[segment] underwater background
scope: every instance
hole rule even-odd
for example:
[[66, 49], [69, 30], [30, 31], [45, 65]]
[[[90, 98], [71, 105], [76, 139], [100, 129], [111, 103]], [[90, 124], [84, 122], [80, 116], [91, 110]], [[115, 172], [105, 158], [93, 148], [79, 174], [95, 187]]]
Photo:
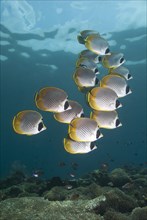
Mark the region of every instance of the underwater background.
[[[146, 166], [147, 160], [146, 131], [146, 102], [147, 98], [146, 79], [146, 1], [112, 1], [28, 1], [30, 0], [15, 1], [3, 0], [1, 3], [1, 22], [0, 26], [1, 42], [1, 48], [0, 63], [1, 67], [0, 90], [0, 96], [1, 104], [0, 113], [1, 117], [0, 122], [0, 174], [1, 178], [7, 177], [13, 170], [21, 169], [31, 176], [35, 170], [42, 170], [45, 178], [51, 178], [57, 176], [64, 178], [70, 178], [70, 173], [74, 172], [75, 177], [79, 177], [95, 169], [101, 168], [102, 164], [107, 164], [110, 170], [118, 167], [129, 166]], [[111, 51], [122, 52], [126, 60], [125, 66], [129, 69], [133, 79], [128, 82], [132, 90], [132, 94], [121, 99], [123, 106], [118, 112], [120, 120], [123, 126], [113, 130], [109, 130], [101, 129], [104, 137], [97, 141], [98, 149], [87, 154], [80, 154], [73, 155], [66, 152], [63, 146], [63, 138], [66, 137], [68, 126], [54, 120], [52, 113], [39, 111], [36, 106], [34, 100], [35, 93], [45, 86], [54, 86], [62, 89], [66, 91], [70, 100], [78, 101], [84, 108], [85, 116], [89, 117], [90, 109], [87, 105], [84, 94], [79, 91], [73, 80], [73, 74], [75, 70], [75, 65], [79, 53], [86, 48], [77, 42], [77, 36], [79, 32], [86, 29], [96, 30], [109, 42]], [[25, 136], [16, 134], [12, 127], [12, 121], [17, 112], [27, 109], [37, 110], [42, 114], [47, 130], [37, 135], [31, 136]], [[104, 76], [105, 72], [103, 68], [99, 66], [100, 76]], [[76, 170], [73, 170], [73, 164], [77, 164]]]

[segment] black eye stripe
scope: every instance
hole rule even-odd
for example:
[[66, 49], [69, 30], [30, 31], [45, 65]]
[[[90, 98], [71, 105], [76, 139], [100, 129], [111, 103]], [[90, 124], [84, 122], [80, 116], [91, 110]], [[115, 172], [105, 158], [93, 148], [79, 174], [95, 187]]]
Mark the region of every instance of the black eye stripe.
[[102, 61], [102, 57], [98, 57], [99, 62], [101, 62]]
[[101, 134], [100, 130], [97, 130], [96, 136], [97, 140]]
[[120, 104], [119, 100], [116, 100], [116, 108], [118, 108]]
[[95, 84], [96, 86], [99, 82], [98, 78], [96, 78], [95, 80]]
[[64, 105], [64, 110], [68, 109], [69, 105], [69, 102], [67, 100]]
[[121, 64], [124, 60], [123, 56], [120, 60], [120, 62]]
[[126, 86], [126, 94], [128, 94], [130, 90], [129, 86]]
[[83, 112], [80, 117], [85, 117]]
[[108, 47], [105, 52], [105, 54], [109, 53], [110, 51], [110, 49]]
[[94, 72], [97, 73], [99, 72], [97, 68], [96, 68]]
[[41, 131], [43, 127], [43, 122], [40, 122], [38, 125], [38, 131]]
[[119, 119], [117, 119], [116, 122], [116, 127], [118, 127], [120, 123]]
[[95, 142], [91, 142], [90, 147], [91, 151], [94, 147], [95, 145]]

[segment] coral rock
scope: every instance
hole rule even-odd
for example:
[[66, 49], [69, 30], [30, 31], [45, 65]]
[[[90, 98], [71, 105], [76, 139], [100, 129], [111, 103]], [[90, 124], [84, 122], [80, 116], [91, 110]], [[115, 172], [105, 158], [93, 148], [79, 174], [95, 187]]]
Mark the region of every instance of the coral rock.
[[[56, 220], [88, 220], [102, 220], [103, 218], [97, 215], [92, 211], [90, 211], [94, 206], [92, 205], [99, 205], [101, 199], [99, 198], [96, 199], [91, 201], [87, 200], [73, 201], [66, 201], [58, 202], [60, 201], [53, 202], [37, 197], [38, 198], [32, 197], [26, 197], [22, 198], [8, 199], [1, 202], [0, 201], [0, 206], [1, 214], [0, 219], [6, 220], [9, 219], [13, 219], [18, 220], [22, 219], [29, 220], [51, 220], [49, 219]], [[87, 207], [89, 207], [88, 209], [87, 211]]]
[[147, 218], [147, 205], [146, 207], [140, 208], [141, 207], [137, 208], [136, 208], [132, 211], [131, 220], [146, 220]]
[[114, 186], [120, 187], [121, 186], [122, 186], [131, 180], [129, 176], [123, 169], [119, 168], [115, 169], [111, 172], [110, 177], [111, 182], [115, 185]]

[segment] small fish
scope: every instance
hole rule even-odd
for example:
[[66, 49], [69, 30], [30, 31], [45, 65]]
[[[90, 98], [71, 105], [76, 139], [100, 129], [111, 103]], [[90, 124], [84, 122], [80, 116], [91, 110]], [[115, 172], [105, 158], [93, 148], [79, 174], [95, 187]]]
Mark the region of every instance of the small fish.
[[131, 182], [129, 182], [125, 184], [122, 186], [122, 189], [129, 189], [133, 188], [134, 184]]
[[64, 147], [67, 152], [73, 154], [82, 154], [90, 152], [93, 150], [97, 149], [97, 147], [94, 142], [78, 142], [73, 140], [69, 138], [64, 138]]
[[98, 84], [99, 81], [97, 77], [96, 76], [96, 75], [92, 70], [81, 67], [77, 67], [79, 68], [76, 68], [76, 70], [73, 76], [73, 78], [75, 82], [79, 88], [83, 88], [83, 87], [85, 88], [92, 87]]
[[36, 178], [37, 178], [43, 175], [45, 173], [41, 170], [37, 170], [33, 172], [32, 176]]
[[78, 59], [76, 63], [76, 67], [81, 67], [86, 68], [92, 70], [95, 74], [99, 74], [98, 67], [97, 69], [97, 64], [90, 59], [89, 59], [85, 57], [82, 57]]
[[72, 161], [71, 166], [75, 171], [77, 169], [79, 165], [77, 164], [79, 163], [73, 162]]
[[71, 173], [69, 174], [73, 179], [75, 176], [75, 174]]
[[74, 118], [80, 117], [84, 117], [84, 114], [82, 106], [78, 103], [79, 102], [69, 100], [69, 104], [71, 107], [71, 109], [67, 110], [62, 112], [54, 113], [54, 118], [58, 121], [62, 123], [65, 123], [69, 124]]
[[109, 75], [110, 74], [121, 76], [125, 78], [123, 79], [129, 80], [133, 78], [128, 69], [129, 68], [127, 68], [123, 66], [120, 66], [114, 69], [110, 69], [109, 71]]
[[96, 140], [102, 137], [103, 136], [100, 131], [96, 121], [92, 119], [88, 118], [74, 118], [69, 125], [68, 130], [68, 134], [71, 139], [75, 141], [82, 142], [91, 142]]
[[85, 31], [81, 31], [79, 35], [77, 37], [79, 43], [81, 44], [85, 44], [85, 41], [88, 36], [92, 34], [99, 36], [100, 36], [99, 33], [93, 30], [83, 30]]
[[107, 172], [109, 168], [109, 165], [106, 163], [102, 163], [100, 166], [100, 170], [104, 172]]
[[83, 57], [90, 60], [97, 64], [98, 62], [99, 64], [99, 56], [91, 51], [89, 50], [84, 50], [80, 53], [79, 58], [82, 58]]
[[59, 162], [59, 166], [62, 167], [66, 166], [65, 162]]
[[124, 63], [125, 62], [124, 55], [123, 53], [111, 53], [110, 55], [106, 55], [102, 57], [102, 61], [101, 59], [102, 64], [105, 68], [114, 69], [118, 67]]
[[73, 186], [71, 185], [65, 185], [65, 189], [69, 190], [73, 188]]
[[39, 133], [45, 130], [46, 128], [44, 124], [43, 123], [42, 115], [39, 113], [35, 111], [31, 110], [26, 110], [19, 112], [15, 117], [14, 115], [13, 122], [13, 128], [16, 133], [26, 135], [34, 135]]
[[68, 99], [68, 97], [65, 91], [61, 89], [54, 87], [46, 87], [37, 92], [35, 96], [35, 100], [36, 106], [40, 109], [44, 111], [55, 112], [61, 112], [65, 111], [69, 109], [71, 109], [71, 105], [70, 107], [67, 97]]
[[105, 55], [110, 54], [109, 44], [108, 43], [105, 39], [100, 36], [95, 34], [92, 34], [88, 36], [87, 37], [85, 40], [85, 47], [94, 53], [98, 54], [99, 55]]
[[112, 89], [100, 87], [95, 87], [87, 93], [87, 99], [88, 103], [92, 109], [100, 111], [112, 111], [116, 109], [121, 107], [123, 105], [118, 101], [118, 97], [117, 95]]
[[36, 178], [40, 177], [39, 176], [38, 174], [34, 173], [31, 175]]
[[93, 110], [93, 112], [91, 112], [90, 117], [91, 118], [97, 121], [99, 128], [113, 129], [118, 127], [121, 126], [122, 126], [122, 125], [118, 117], [118, 115], [116, 111], [99, 111]]
[[114, 159], [110, 159], [110, 162], [114, 162], [115, 160]]
[[106, 88], [112, 89], [117, 95], [120, 98], [132, 93], [132, 92], [130, 88], [127, 84], [125, 79], [123, 77], [111, 74], [112, 75], [108, 74], [110, 75], [107, 75], [101, 79], [100, 84], [101, 87]]
[[109, 183], [106, 185], [113, 187], [115, 185], [111, 182], [107, 182]]

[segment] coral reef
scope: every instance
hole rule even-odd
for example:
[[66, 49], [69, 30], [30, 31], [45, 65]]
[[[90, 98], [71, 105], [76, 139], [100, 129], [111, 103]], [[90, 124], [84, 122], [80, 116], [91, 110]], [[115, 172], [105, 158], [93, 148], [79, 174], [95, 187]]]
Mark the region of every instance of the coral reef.
[[22, 215], [21, 219], [55, 219], [59, 219], [79, 220], [93, 219], [100, 220], [145, 220], [147, 215], [147, 169], [143, 168], [128, 168], [130, 169], [124, 168], [117, 168], [108, 173], [108, 170], [95, 170], [78, 179], [75, 178], [63, 180], [59, 177], [54, 177], [49, 180], [42, 179], [41, 177], [30, 177], [20, 172], [16, 172], [0, 182], [0, 206], [1, 210], [0, 219], [12, 219], [12, 215], [14, 220], [20, 219], [20, 214]]

